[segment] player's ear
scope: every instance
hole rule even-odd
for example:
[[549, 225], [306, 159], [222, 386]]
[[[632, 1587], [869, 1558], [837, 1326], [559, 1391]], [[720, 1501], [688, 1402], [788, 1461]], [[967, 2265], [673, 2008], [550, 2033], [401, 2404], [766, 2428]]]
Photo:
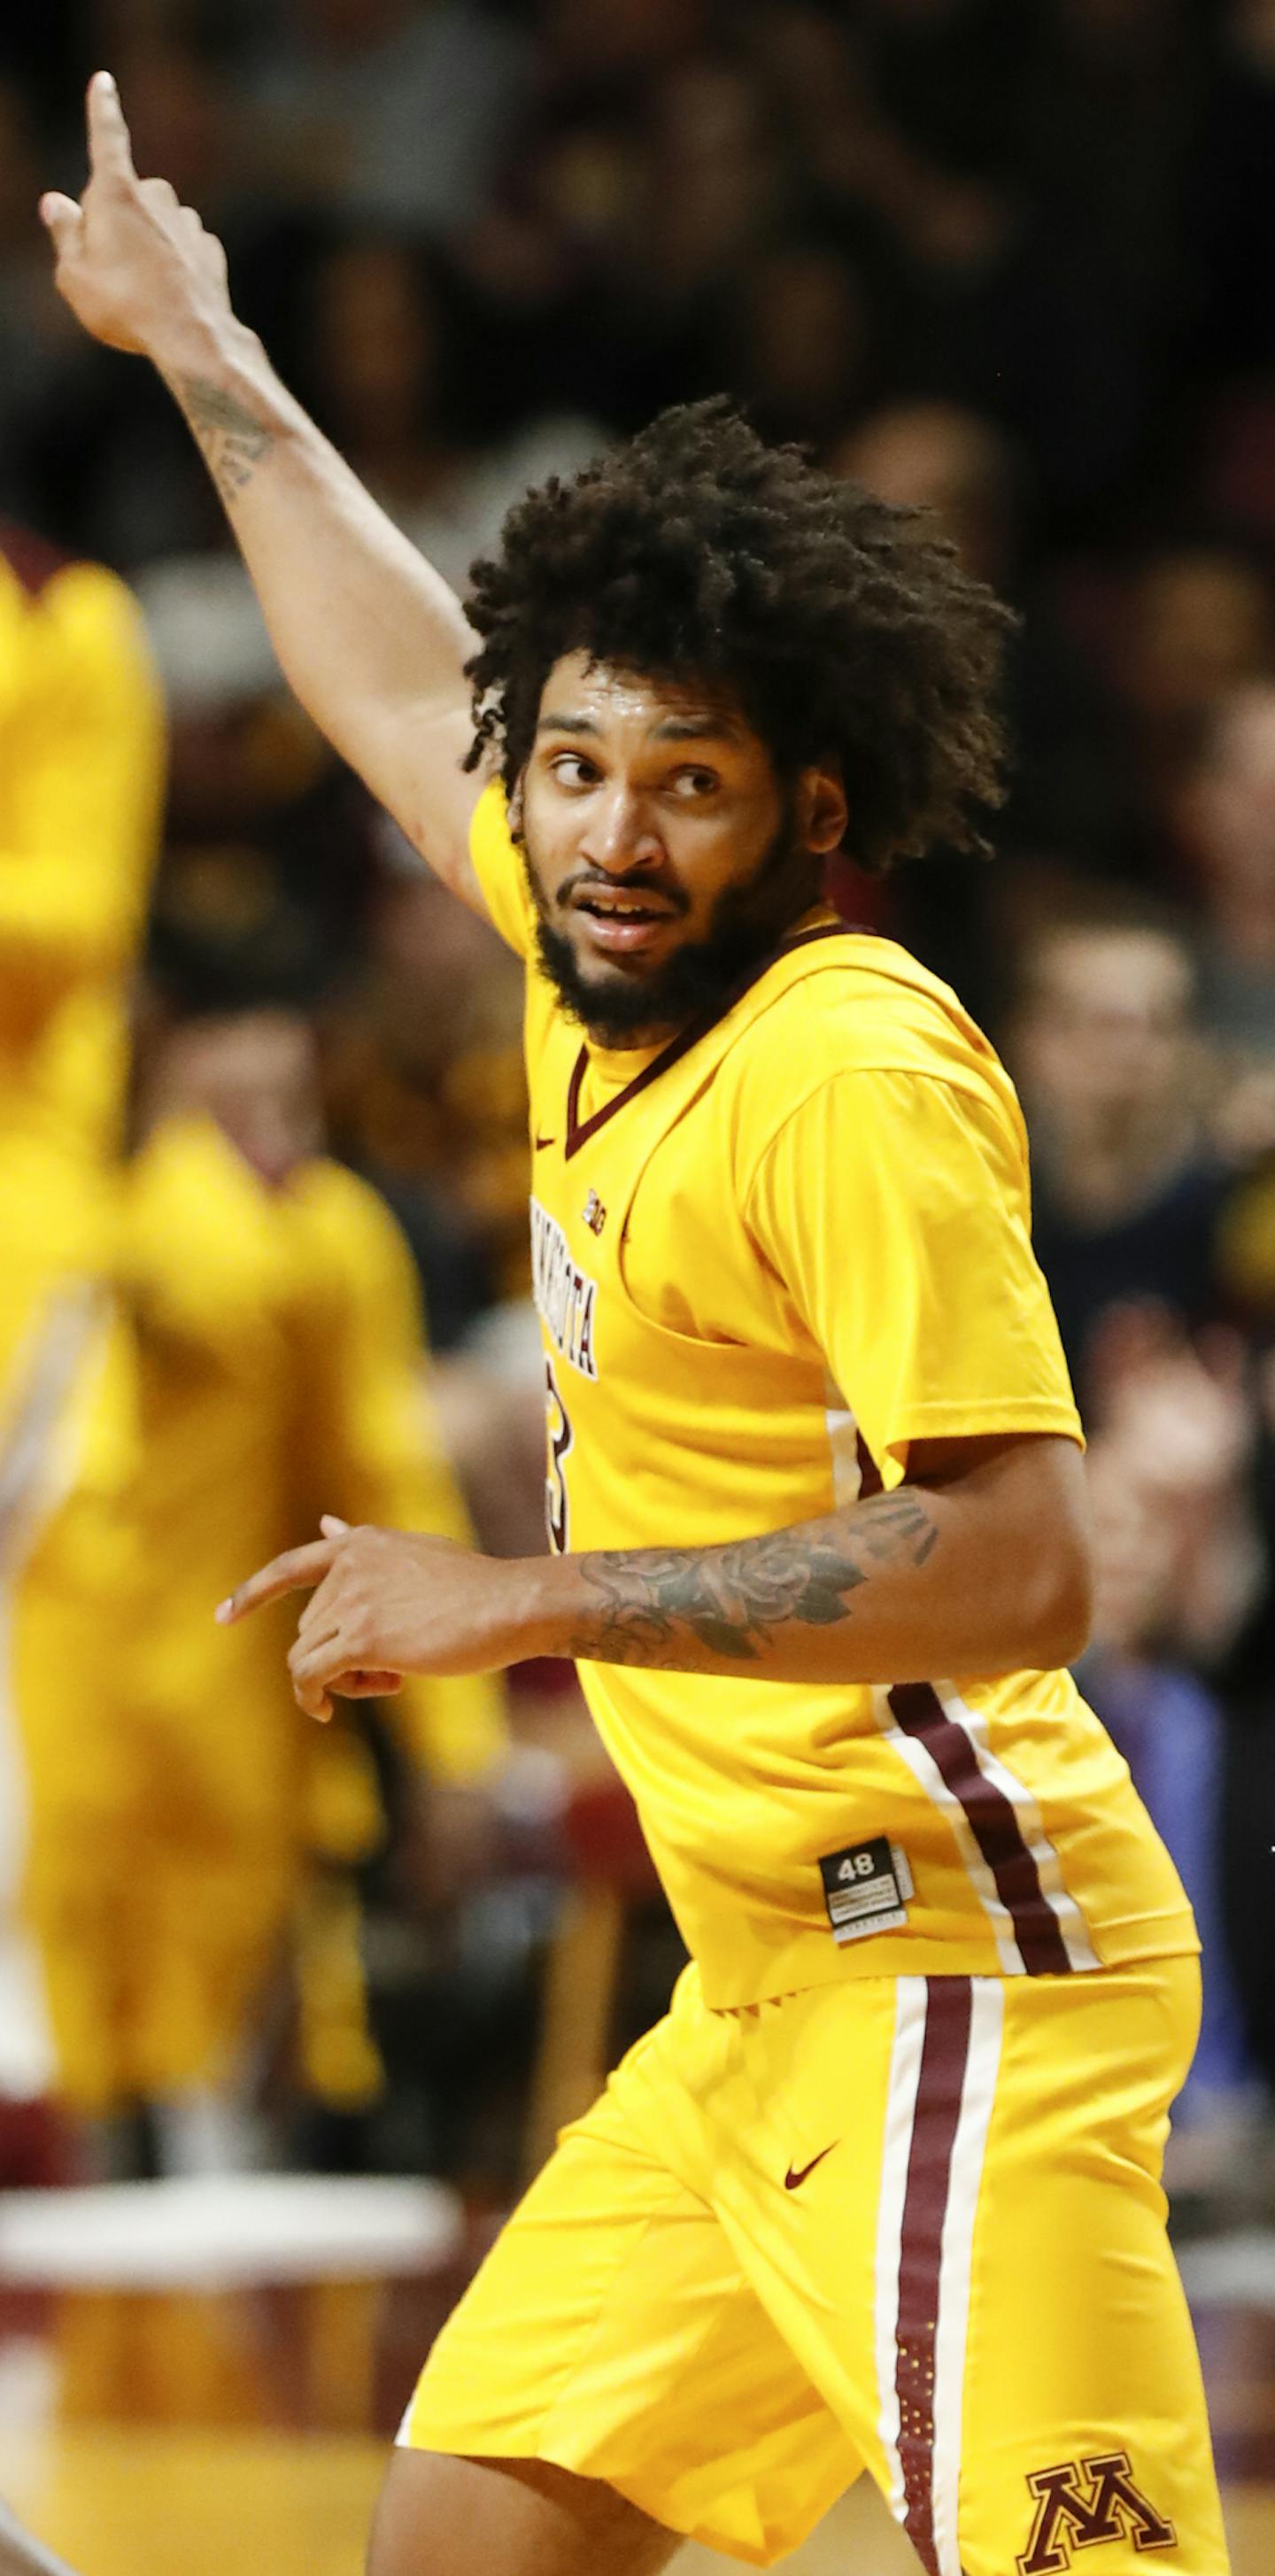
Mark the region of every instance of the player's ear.
[[523, 835], [524, 781], [525, 772], [520, 772], [509, 800], [507, 811], [507, 826], [511, 837], [515, 843], [521, 843]]
[[845, 791], [839, 768], [830, 763], [812, 765], [801, 773], [798, 786], [798, 819], [806, 848], [825, 856], [841, 846], [845, 838], [849, 818]]

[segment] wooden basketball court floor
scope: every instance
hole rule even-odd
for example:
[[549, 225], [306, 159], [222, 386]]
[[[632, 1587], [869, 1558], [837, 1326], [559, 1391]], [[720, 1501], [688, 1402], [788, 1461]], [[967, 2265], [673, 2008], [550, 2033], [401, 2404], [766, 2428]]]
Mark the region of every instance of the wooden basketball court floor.
[[[84, 2576], [224, 2576], [239, 2568], [266, 2576], [360, 2576], [364, 2539], [390, 2433], [458, 2279], [315, 2280], [286, 2287], [215, 2291], [76, 2288], [0, 2292], [0, 2494]], [[1236, 2576], [1271, 2576], [1275, 2568], [1275, 2235], [1256, 2234], [1189, 2247], [1184, 2260], [1208, 2382]], [[916, 2565], [871, 2496], [856, 2491], [788, 2566], [798, 2576], [903, 2576]], [[690, 2548], [678, 2559], [679, 2576], [705, 2576], [726, 2564]]]

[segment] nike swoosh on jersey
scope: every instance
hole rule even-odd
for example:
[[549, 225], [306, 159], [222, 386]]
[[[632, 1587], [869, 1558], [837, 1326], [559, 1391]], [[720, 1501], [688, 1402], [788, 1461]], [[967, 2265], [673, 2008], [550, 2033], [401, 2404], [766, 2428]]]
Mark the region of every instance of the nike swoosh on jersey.
[[790, 2191], [798, 2188], [839, 2142], [835, 2140], [799, 2170], [795, 2172], [790, 2165], [784, 2177], [785, 2188]]
[[536, 1150], [542, 1150], [552, 1146], [556, 1141], [553, 1136], [543, 1136], [537, 1133], [534, 1138], [534, 1146]]

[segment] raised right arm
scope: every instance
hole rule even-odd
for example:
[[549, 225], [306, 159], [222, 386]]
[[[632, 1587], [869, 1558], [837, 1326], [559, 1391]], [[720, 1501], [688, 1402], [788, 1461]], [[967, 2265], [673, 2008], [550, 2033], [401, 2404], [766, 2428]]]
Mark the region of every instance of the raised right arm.
[[259, 341], [232, 313], [222, 247], [163, 180], [137, 178], [115, 83], [99, 72], [88, 91], [89, 181], [82, 201], [46, 194], [39, 209], [56, 247], [58, 288], [86, 329], [105, 344], [151, 358], [178, 401], [207, 463], [257, 592], [284, 675], [312, 718], [447, 884], [477, 910], [484, 908], [468, 855], [469, 822], [483, 781], [460, 766], [472, 736], [469, 689], [462, 668], [476, 641], [454, 594], [383, 512], [277, 378]]

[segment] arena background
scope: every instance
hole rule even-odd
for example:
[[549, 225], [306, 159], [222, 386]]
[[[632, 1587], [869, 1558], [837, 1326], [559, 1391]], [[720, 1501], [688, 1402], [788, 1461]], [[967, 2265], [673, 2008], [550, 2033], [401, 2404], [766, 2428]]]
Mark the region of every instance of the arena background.
[[[58, 2071], [23, 1980], [14, 1863], [0, 2062], [0, 2490], [89, 2576], [247, 2566], [353, 2576], [382, 2449], [435, 2327], [547, 2137], [668, 1993], [678, 1944], [564, 1670], [522, 1670], [504, 1699], [353, 1718], [320, 1770], [273, 1666], [251, 1680], [252, 1735], [218, 1727], [228, 1690], [201, 1572], [297, 1474], [296, 1408], [314, 1420], [341, 1341], [349, 1402], [315, 1453], [306, 1514], [358, 1497], [434, 1493], [500, 1552], [539, 1546], [538, 1364], [528, 1315], [518, 979], [491, 934], [449, 902], [288, 698], [193, 444], [150, 370], [87, 344], [54, 296], [37, 195], [83, 183], [82, 82], [98, 62], [117, 73], [141, 171], [165, 174], [226, 241], [237, 308], [388, 511], [458, 585], [525, 483], [573, 466], [671, 400], [728, 389], [769, 434], [805, 441], [833, 470], [938, 511], [966, 559], [1019, 609], [1008, 677], [1016, 762], [993, 865], [952, 858], [837, 894], [951, 979], [1008, 1057], [1031, 1125], [1038, 1236], [1086, 1417], [1100, 1556], [1096, 1637], [1081, 1674], [1186, 1875], [1206, 1939], [1206, 2031], [1171, 2149], [1174, 2216], [1206, 2362], [1239, 2576], [1269, 2565], [1275, 2540], [1275, 602], [1275, 9], [1270, 0], [433, 0], [84, 0], [0, 24], [0, 501], [13, 563], [107, 564], [137, 593], [164, 696], [168, 783], [148, 914], [112, 970], [131, 1063], [102, 1078], [103, 1164], [130, 1250], [115, 1285], [137, 1407], [110, 1526], [136, 1556], [96, 1650], [103, 1691], [62, 1691], [55, 1620], [41, 1667], [79, 1734], [128, 1747], [131, 1807], [114, 1822], [129, 1884], [224, 1924], [237, 2029], [202, 2066], [184, 2007], [134, 1958], [153, 2072]], [[214, 1162], [206, 1244], [164, 1157], [165, 1137], [195, 1119]], [[386, 1439], [367, 1341], [388, 1300], [401, 1317], [398, 1433]], [[21, 1016], [23, 960], [0, 880], [0, 1029]], [[7, 1754], [5, 1846], [50, 1828], [20, 1773]], [[338, 1233], [342, 1304], [305, 1301]], [[254, 1792], [264, 1740], [284, 1786], [264, 1822]], [[29, 749], [8, 695], [0, 761], [18, 772]], [[271, 1233], [282, 1204], [310, 1192], [311, 1233]], [[162, 1682], [137, 1639], [166, 1603]], [[180, 1759], [193, 1782], [180, 1816], [162, 1777]], [[430, 1352], [416, 1345], [408, 1278], [423, 1289]], [[264, 1248], [236, 1271], [237, 1228]], [[846, 2564], [848, 2521], [821, 2545]]]

